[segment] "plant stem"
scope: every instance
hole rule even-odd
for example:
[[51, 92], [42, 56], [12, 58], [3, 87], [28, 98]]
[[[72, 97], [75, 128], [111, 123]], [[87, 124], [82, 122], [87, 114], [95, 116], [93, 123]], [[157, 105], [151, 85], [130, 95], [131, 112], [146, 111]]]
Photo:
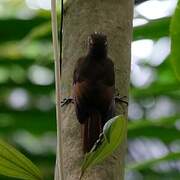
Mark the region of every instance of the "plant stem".
[[64, 180], [63, 169], [62, 143], [62, 139], [61, 132], [62, 132], [61, 127], [61, 77], [60, 60], [59, 47], [58, 40], [57, 21], [56, 4], [56, 0], [51, 0], [51, 11], [52, 25], [52, 29], [53, 47], [54, 52], [55, 68], [55, 76], [56, 94], [56, 110], [57, 128], [57, 150], [56, 157], [57, 155], [56, 162], [56, 168], [55, 179], [58, 180]]

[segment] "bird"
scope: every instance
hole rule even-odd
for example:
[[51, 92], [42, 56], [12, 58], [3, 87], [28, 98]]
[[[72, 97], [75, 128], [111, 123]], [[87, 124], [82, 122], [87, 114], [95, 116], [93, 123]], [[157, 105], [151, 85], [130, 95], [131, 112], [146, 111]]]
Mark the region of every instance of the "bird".
[[98, 139], [103, 130], [103, 127], [108, 120], [114, 117], [115, 111], [114, 93], [115, 89], [115, 80], [114, 65], [113, 61], [107, 56], [108, 50], [107, 36], [101, 32], [93, 32], [88, 38], [88, 50], [86, 55], [79, 58], [75, 65], [73, 76], [73, 97], [75, 108], [76, 115], [78, 120], [81, 125], [83, 143], [83, 152], [86, 153], [90, 152], [95, 143]]

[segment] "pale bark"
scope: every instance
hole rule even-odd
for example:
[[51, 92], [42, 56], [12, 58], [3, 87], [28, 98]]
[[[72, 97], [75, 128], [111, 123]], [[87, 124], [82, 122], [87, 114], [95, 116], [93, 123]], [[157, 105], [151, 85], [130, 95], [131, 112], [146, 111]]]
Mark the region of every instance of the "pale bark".
[[59, 179], [64, 180], [63, 171], [63, 162], [62, 143], [61, 124], [61, 78], [60, 61], [60, 57], [58, 40], [58, 36], [57, 21], [56, 1], [57, 0], [51, 0], [51, 13], [52, 31], [52, 35], [54, 55], [55, 71], [55, 77], [56, 95], [56, 109], [57, 135], [57, 143], [56, 164], [57, 162], [54, 179], [58, 180]]
[[[114, 61], [115, 65], [116, 87], [116, 93], [118, 93], [122, 96], [128, 96], [130, 65], [130, 51], [132, 28], [133, 0], [73, 0], [68, 6], [64, 14], [63, 37], [63, 54], [62, 77], [62, 98], [69, 97], [72, 93], [72, 78], [74, 65], [78, 58], [86, 54], [87, 50], [87, 44], [86, 46], [87, 37], [92, 33], [96, 31], [104, 32], [107, 35], [109, 47], [109, 57]], [[64, 174], [65, 180], [78, 180], [80, 173], [80, 167], [83, 159], [81, 134], [80, 129], [80, 125], [76, 119], [74, 109], [74, 105], [71, 104], [62, 108], [62, 124], [63, 146], [63, 154]], [[87, 172], [84, 177], [84, 180], [123, 180], [124, 174], [125, 142], [117, 151], [102, 164], [95, 167]], [[127, 108], [125, 104], [116, 106], [117, 114], [123, 114], [127, 115]]]

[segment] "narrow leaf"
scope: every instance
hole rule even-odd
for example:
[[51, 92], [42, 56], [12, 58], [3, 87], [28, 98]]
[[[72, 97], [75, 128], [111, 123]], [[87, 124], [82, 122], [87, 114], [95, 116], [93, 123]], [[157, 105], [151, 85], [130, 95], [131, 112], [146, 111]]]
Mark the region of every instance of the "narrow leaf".
[[26, 157], [10, 145], [6, 143], [2, 140], [0, 138], [0, 174], [4, 175], [21, 179], [32, 180], [42, 180], [42, 176], [38, 168]]
[[176, 160], [180, 159], [180, 152], [173, 152], [175, 153], [170, 153], [162, 157], [157, 158], [148, 160], [146, 161], [135, 163], [131, 164], [127, 166], [127, 171], [132, 170], [143, 170], [151, 167], [152, 166], [161, 162], [172, 160]]
[[127, 127], [126, 128], [127, 125], [126, 120], [124, 116], [116, 116], [108, 121], [105, 125], [103, 129], [103, 133], [100, 136], [100, 137], [95, 144], [91, 151], [85, 155], [85, 157], [84, 161], [82, 165], [81, 171], [81, 175], [80, 180], [86, 170], [86, 169], [99, 163], [106, 159], [109, 156], [115, 151], [118, 146], [122, 143], [125, 136], [126, 131]]
[[162, 18], [149, 21], [148, 23], [143, 25], [139, 26], [133, 28], [133, 40], [146, 39], [158, 39], [165, 36], [168, 36], [169, 34], [170, 17], [165, 17], [167, 18]]
[[179, 52], [180, 46], [180, 22], [179, 24], [180, 16], [180, 0], [179, 0], [174, 14], [172, 17], [170, 29], [171, 43], [171, 58], [172, 64], [176, 74], [177, 78], [180, 80], [180, 51]]
[[47, 35], [48, 34], [50, 34], [51, 30], [51, 23], [49, 22], [45, 22], [47, 23], [44, 23], [38, 26], [33, 28], [24, 38], [23, 41], [31, 41], [35, 39], [40, 38]]

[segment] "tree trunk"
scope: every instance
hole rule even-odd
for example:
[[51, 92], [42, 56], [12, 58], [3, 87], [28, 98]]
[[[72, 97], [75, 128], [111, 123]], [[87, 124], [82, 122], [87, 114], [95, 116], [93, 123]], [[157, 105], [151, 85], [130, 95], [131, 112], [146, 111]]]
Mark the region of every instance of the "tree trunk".
[[[64, 14], [63, 35], [63, 53], [62, 76], [62, 99], [72, 95], [72, 78], [74, 65], [78, 58], [86, 54], [87, 52], [87, 37], [92, 33], [96, 31], [99, 32], [103, 32], [107, 35], [109, 51], [108, 52], [109, 57], [113, 60], [115, 65], [116, 93], [122, 96], [128, 96], [129, 79], [130, 69], [130, 52], [132, 28], [133, 1], [129, 0], [75, 0], [68, 3]], [[74, 110], [74, 105], [71, 104], [62, 108], [62, 116], [63, 154], [64, 174], [65, 180], [78, 180], [80, 175], [80, 167], [83, 159], [82, 144], [80, 125], [76, 118]], [[124, 172], [125, 142], [116, 152], [103, 163], [89, 170], [84, 176], [84, 180], [124, 180]], [[125, 114], [127, 117], [127, 106], [123, 104], [119, 105], [116, 105], [117, 114]]]

